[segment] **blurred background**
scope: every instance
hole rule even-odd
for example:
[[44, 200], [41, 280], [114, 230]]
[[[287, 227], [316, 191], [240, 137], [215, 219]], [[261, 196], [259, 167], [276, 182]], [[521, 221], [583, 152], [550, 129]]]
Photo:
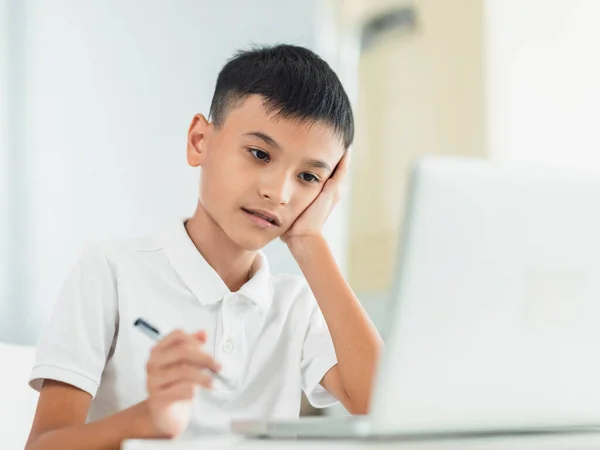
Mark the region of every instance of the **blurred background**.
[[[467, 155], [510, 161], [600, 170], [600, 26], [600, 2], [596, 0], [348, 0], [160, 1], [0, 0], [0, 342], [34, 344], [68, 272], [86, 241], [149, 235], [177, 218], [192, 214], [196, 201], [199, 172], [185, 165], [186, 132], [191, 118], [197, 111], [207, 114], [218, 70], [235, 51], [256, 44], [294, 43], [316, 50], [336, 70], [354, 103], [357, 131], [348, 193], [328, 223], [325, 231], [340, 265], [377, 326], [384, 315], [392, 281], [410, 164], [424, 153]], [[284, 245], [275, 242], [267, 249], [273, 271], [300, 273]]]

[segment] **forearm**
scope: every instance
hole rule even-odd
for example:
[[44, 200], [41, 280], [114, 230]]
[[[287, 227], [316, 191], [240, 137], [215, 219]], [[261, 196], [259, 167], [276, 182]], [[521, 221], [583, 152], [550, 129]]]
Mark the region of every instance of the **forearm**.
[[381, 339], [354, 293], [342, 275], [338, 267], [326, 241], [320, 236], [290, 244], [290, 249], [298, 263], [318, 303], [330, 331], [338, 361], [338, 366], [344, 389], [352, 402], [360, 410], [365, 410], [369, 404], [372, 384], [376, 365], [382, 345]]
[[86, 424], [65, 427], [46, 431], [31, 439], [25, 450], [59, 450], [81, 449], [98, 450], [119, 449], [122, 442], [126, 439], [161, 437], [154, 430], [145, 401], [104, 419]]

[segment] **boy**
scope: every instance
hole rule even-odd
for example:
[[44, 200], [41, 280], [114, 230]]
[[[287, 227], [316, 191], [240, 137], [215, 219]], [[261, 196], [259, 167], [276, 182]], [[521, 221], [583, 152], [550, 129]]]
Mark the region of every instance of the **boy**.
[[[239, 53], [219, 73], [209, 118], [196, 114], [188, 131], [187, 162], [202, 169], [199, 200], [194, 216], [151, 238], [88, 245], [68, 279], [40, 339], [37, 359], [29, 383], [41, 393], [26, 449], [116, 448], [126, 438], [174, 437], [182, 433], [193, 419], [206, 427], [222, 426], [234, 418], [297, 418], [302, 388], [313, 405], [323, 408], [339, 401], [352, 413], [367, 413], [372, 380], [381, 340], [338, 269], [320, 229], [338, 199], [340, 186], [348, 164], [347, 150], [353, 140], [353, 118], [349, 101], [336, 75], [326, 63], [308, 49], [281, 44]], [[278, 236], [286, 243], [306, 278], [270, 275], [267, 260], [259, 250]], [[163, 331], [176, 329], [155, 345], [132, 324], [140, 316]], [[220, 372], [227, 384], [212, 379], [211, 372]]]

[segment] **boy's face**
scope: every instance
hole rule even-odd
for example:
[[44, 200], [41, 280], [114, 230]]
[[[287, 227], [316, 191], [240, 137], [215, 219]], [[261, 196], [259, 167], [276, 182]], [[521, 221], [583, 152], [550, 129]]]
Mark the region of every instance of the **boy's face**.
[[254, 94], [237, 107], [230, 110], [219, 129], [200, 115], [195, 116], [189, 130], [187, 154], [189, 165], [202, 167], [200, 197], [205, 210], [221, 229], [238, 245], [247, 250], [258, 250], [287, 231], [298, 217], [317, 197], [343, 155], [345, 150], [340, 139], [329, 125], [321, 123], [302, 123], [292, 118], [288, 119], [275, 116], [277, 112], [268, 113], [263, 106], [263, 98]]

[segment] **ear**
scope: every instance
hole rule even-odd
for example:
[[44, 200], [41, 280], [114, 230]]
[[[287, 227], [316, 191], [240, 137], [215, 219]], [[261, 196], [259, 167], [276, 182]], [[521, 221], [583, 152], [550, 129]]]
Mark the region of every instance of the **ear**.
[[190, 166], [195, 167], [201, 166], [206, 157], [206, 137], [211, 125], [205, 117], [201, 114], [196, 114], [193, 118], [188, 131], [187, 150], [187, 161]]

